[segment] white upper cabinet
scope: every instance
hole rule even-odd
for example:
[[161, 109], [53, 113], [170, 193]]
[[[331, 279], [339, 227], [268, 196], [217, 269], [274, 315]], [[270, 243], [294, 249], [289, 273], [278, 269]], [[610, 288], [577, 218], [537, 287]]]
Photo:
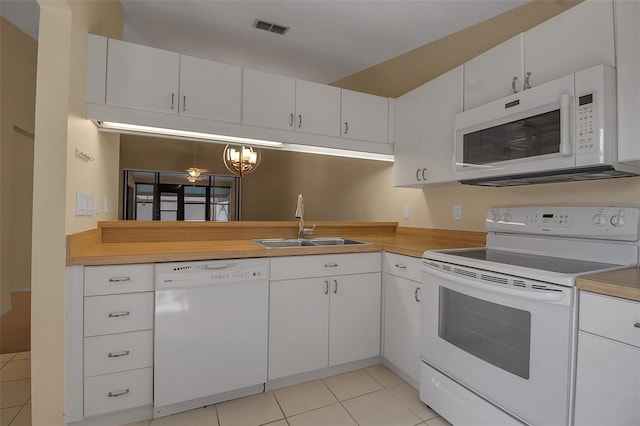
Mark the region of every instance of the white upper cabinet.
[[241, 68], [140, 45], [108, 39], [108, 60], [106, 66], [106, 104], [110, 105], [176, 114], [192, 117], [240, 123]]
[[464, 109], [466, 110], [512, 94], [514, 90], [521, 91], [523, 71], [522, 52], [523, 35], [519, 34], [469, 61], [464, 64]]
[[640, 76], [640, 24], [640, 1], [615, 1], [616, 42], [617, 46], [617, 80], [618, 120], [618, 155], [619, 161], [640, 161], [640, 119], [640, 84], [638, 84], [638, 76]]
[[462, 65], [415, 89], [395, 100], [395, 142], [394, 185], [412, 187], [445, 183], [455, 181], [453, 171], [454, 125], [455, 115], [462, 111]]
[[464, 102], [465, 110], [506, 96], [556, 79], [564, 76], [602, 63], [615, 66], [613, 19], [613, 8], [611, 0], [586, 0], [524, 33], [510, 39], [465, 63]]
[[525, 72], [531, 72], [529, 79], [531, 86], [536, 86], [591, 67], [600, 64], [607, 64], [615, 66], [615, 59], [613, 27], [613, 8], [611, 0], [586, 0], [524, 33], [524, 54]]
[[120, 41], [109, 38], [108, 43], [108, 51], [106, 95], [106, 104], [110, 105], [135, 108], [168, 113], [177, 113], [179, 91], [179, 54], [172, 52]]
[[242, 69], [238, 67], [184, 55], [180, 55], [179, 115], [230, 122], [239, 123], [241, 111], [241, 78]]
[[388, 106], [388, 98], [342, 89], [341, 136], [345, 138], [378, 142], [384, 143], [388, 142], [388, 121], [389, 117]]
[[243, 124], [285, 130], [293, 130], [295, 118], [295, 92], [296, 88], [295, 79], [245, 68], [244, 73], [242, 96], [243, 104], [242, 110]]
[[340, 137], [340, 102], [341, 96], [339, 88], [322, 84], [300, 80], [296, 80], [295, 121], [295, 131], [314, 134]]

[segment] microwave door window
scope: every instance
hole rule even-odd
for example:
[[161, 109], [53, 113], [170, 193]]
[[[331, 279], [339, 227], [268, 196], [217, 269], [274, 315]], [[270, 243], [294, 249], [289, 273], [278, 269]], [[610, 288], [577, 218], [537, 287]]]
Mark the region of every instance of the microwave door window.
[[470, 133], [464, 135], [463, 142], [464, 163], [470, 165], [482, 165], [506, 161], [515, 160], [559, 153], [560, 147], [560, 109]]

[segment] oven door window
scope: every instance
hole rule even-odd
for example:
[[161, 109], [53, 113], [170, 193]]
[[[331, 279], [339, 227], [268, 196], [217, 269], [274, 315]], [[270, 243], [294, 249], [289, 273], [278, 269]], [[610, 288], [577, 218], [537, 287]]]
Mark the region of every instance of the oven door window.
[[526, 311], [490, 302], [463, 294], [440, 286], [439, 293], [439, 316], [438, 333], [439, 337], [461, 349], [495, 366], [525, 379], [529, 379], [530, 367], [531, 313]]
[[463, 159], [465, 164], [481, 165], [499, 162], [559, 153], [560, 149], [560, 109], [549, 112], [470, 133], [463, 135]]

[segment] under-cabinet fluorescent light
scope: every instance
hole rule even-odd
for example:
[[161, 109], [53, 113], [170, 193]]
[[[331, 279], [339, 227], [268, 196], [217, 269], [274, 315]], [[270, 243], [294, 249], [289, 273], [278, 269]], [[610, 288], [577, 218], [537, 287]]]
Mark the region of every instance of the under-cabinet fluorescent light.
[[123, 133], [136, 134], [142, 134], [159, 136], [160, 135], [193, 140], [217, 141], [221, 142], [257, 146], [263, 146], [275, 148], [283, 148], [284, 142], [271, 141], [222, 135], [164, 128], [113, 122], [103, 121], [95, 121], [96, 125], [103, 130]]
[[288, 151], [306, 153], [325, 155], [342, 157], [351, 158], [372, 160], [379, 161], [394, 162], [394, 155], [347, 150], [337, 149], [322, 147], [292, 144], [286, 143], [283, 149]]

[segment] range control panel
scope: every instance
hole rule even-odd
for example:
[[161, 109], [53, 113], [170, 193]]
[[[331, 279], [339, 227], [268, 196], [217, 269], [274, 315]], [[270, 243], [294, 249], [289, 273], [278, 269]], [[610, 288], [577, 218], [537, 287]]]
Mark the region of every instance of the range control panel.
[[576, 206], [574, 207], [528, 207], [498, 208], [490, 209], [487, 213], [485, 224], [488, 232], [494, 232], [566, 236], [578, 238], [585, 238], [608, 239], [626, 241], [639, 241], [640, 215], [640, 207], [590, 206]]

